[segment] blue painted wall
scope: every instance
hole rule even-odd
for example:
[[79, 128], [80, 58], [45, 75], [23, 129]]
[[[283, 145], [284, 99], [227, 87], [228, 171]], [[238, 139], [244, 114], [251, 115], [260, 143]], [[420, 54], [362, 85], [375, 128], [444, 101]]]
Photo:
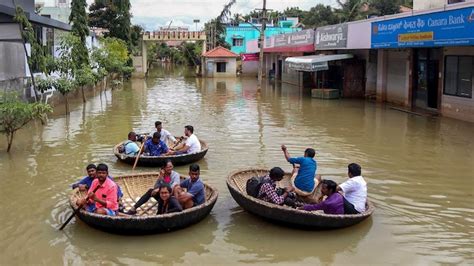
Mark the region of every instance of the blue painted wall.
[[[225, 40], [230, 46], [232, 52], [239, 54], [246, 52], [247, 45], [247, 41], [259, 39], [259, 31], [252, 26], [251, 24], [247, 23], [242, 23], [237, 26], [226, 26], [226, 33]], [[293, 23], [287, 23], [291, 21], [281, 21], [277, 27], [272, 25], [268, 25], [265, 31], [265, 38], [274, 35], [288, 33], [302, 30], [299, 28], [293, 28], [291, 27]], [[243, 39], [242, 46], [233, 46], [233, 39], [237, 37]], [[261, 27], [258, 24], [257, 27]]]

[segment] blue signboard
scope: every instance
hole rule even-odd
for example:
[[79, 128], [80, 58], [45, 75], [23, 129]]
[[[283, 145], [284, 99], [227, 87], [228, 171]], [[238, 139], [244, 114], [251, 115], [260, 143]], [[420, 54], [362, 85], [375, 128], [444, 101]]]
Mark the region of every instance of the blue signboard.
[[384, 21], [372, 22], [371, 48], [392, 48], [415, 47], [461, 46], [474, 45], [474, 7], [439, 12]]

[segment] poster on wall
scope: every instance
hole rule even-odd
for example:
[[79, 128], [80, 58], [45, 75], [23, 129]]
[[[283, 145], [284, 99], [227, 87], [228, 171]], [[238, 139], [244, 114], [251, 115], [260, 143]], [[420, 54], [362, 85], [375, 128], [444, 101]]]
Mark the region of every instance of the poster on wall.
[[244, 54], [241, 54], [242, 61], [259, 61], [259, 54], [257, 53], [248, 53]]
[[372, 22], [371, 29], [371, 48], [392, 48], [415, 47], [463, 46], [474, 45], [474, 7], [445, 11], [403, 18], [384, 21]]

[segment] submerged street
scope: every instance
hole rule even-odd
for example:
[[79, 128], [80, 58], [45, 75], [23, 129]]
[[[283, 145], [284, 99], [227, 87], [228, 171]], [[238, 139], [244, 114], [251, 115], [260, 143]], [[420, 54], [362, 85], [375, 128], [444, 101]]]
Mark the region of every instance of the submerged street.
[[[44, 127], [38, 122], [30, 124], [18, 132], [11, 153], [0, 152], [0, 214], [0, 264], [88, 264], [100, 261], [107, 264], [222, 264], [247, 263], [251, 264], [274, 263], [286, 264], [307, 263], [393, 264], [474, 263], [474, 212], [473, 208], [474, 184], [474, 124], [442, 117], [430, 118], [413, 115], [391, 109], [387, 106], [361, 100], [313, 100], [308, 92], [287, 84], [264, 82], [264, 87], [258, 92], [256, 78], [208, 79], [194, 77], [192, 70], [166, 65], [152, 68], [147, 79], [133, 79], [125, 83], [123, 88], [98, 92], [83, 105], [78, 101], [71, 104], [71, 114], [67, 118], [59, 105]], [[163, 121], [165, 129], [178, 136], [183, 135], [184, 125], [193, 124], [197, 136], [209, 144], [209, 152], [200, 162], [202, 179], [218, 189], [219, 197], [211, 215], [196, 225], [171, 233], [157, 235], [128, 237], [109, 234], [96, 230], [77, 220], [67, 226], [64, 232], [56, 230], [71, 213], [68, 203], [70, 185], [85, 174], [85, 166], [90, 163], [107, 163], [112, 176], [131, 172], [132, 166], [117, 161], [112, 151], [113, 146], [126, 139], [128, 131], [149, 132], [156, 120]], [[230, 172], [242, 168], [279, 166], [288, 171], [292, 168], [285, 160], [280, 148], [284, 143], [292, 155], [302, 156], [306, 146], [316, 149], [317, 173], [339, 182], [345, 181], [348, 163], [355, 162], [362, 166], [362, 174], [368, 184], [368, 197], [376, 206], [375, 214], [360, 224], [340, 230], [324, 231], [304, 231], [275, 225], [243, 211], [231, 197], [224, 181]], [[188, 166], [174, 167], [181, 174], [187, 174]], [[153, 171], [158, 169], [138, 167], [135, 172]], [[0, 147], [6, 147], [6, 140], [1, 137]]]

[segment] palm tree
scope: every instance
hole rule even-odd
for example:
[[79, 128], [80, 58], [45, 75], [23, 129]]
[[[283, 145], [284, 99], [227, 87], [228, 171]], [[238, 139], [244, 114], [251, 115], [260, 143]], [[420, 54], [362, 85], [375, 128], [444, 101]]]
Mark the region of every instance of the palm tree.
[[340, 7], [341, 8], [335, 10], [338, 15], [341, 22], [346, 22], [363, 19], [366, 17], [366, 12], [368, 11], [363, 8], [368, 5], [367, 1], [361, 0], [336, 0]]

